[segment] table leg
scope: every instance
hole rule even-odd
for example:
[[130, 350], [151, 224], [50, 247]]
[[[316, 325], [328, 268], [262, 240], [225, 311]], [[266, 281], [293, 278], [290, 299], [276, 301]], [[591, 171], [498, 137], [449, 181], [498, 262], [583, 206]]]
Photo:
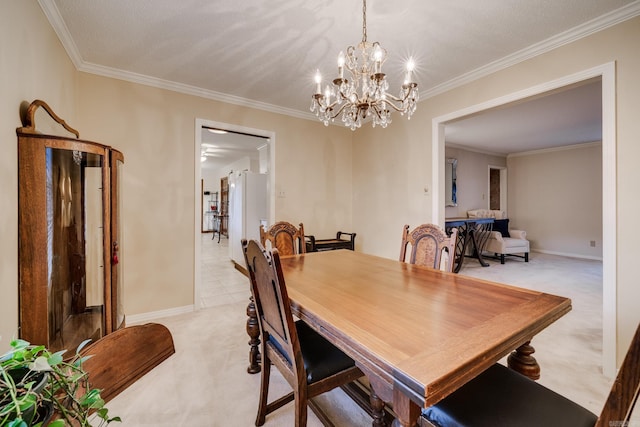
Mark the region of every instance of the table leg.
[[261, 359], [259, 349], [260, 341], [259, 337], [260, 333], [256, 310], [253, 296], [251, 296], [246, 311], [248, 317], [246, 325], [246, 330], [250, 338], [249, 343], [250, 347], [249, 358], [250, 363], [247, 369], [247, 373], [254, 374], [261, 371], [260, 360]]
[[396, 414], [396, 418], [393, 423], [392, 427], [411, 427], [415, 426], [421, 412], [420, 407], [407, 396], [399, 390], [394, 388], [393, 393], [393, 409]]
[[456, 241], [454, 249], [454, 253], [458, 252], [458, 256], [454, 256], [455, 267], [453, 271], [454, 273], [458, 273], [462, 266], [465, 256], [466, 250], [468, 243], [468, 236], [469, 230], [464, 226], [460, 226], [458, 229], [458, 236], [456, 240], [461, 240], [461, 244]]
[[372, 423], [372, 427], [386, 427], [385, 417], [385, 413], [384, 409], [385, 405], [384, 401], [378, 397], [374, 390], [372, 385], [370, 383], [370, 392], [371, 390], [370, 399], [370, 403], [372, 411], [372, 416], [373, 420]]
[[490, 265], [482, 258], [481, 251], [477, 248], [479, 248], [475, 236], [475, 230], [469, 230], [470, 235], [471, 237], [473, 250], [475, 255], [482, 267], [487, 267]]
[[540, 367], [535, 359], [532, 355], [536, 350], [530, 345], [530, 341], [528, 341], [510, 354], [507, 359], [508, 366], [512, 369], [534, 380], [538, 380], [540, 377]]

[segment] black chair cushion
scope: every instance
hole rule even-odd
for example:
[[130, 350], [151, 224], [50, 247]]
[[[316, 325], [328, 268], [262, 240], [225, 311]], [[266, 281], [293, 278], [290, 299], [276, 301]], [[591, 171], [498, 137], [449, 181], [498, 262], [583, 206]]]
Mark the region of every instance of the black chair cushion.
[[500, 232], [503, 237], [510, 237], [510, 234], [508, 229], [509, 225], [509, 219], [495, 219], [494, 221], [492, 230]]
[[341, 371], [349, 368], [355, 366], [355, 362], [340, 350], [302, 321], [296, 321], [296, 326], [305, 367], [307, 374], [307, 379], [308, 383], [312, 383], [321, 380]]
[[597, 420], [597, 416], [575, 403], [530, 379], [500, 364], [496, 364], [452, 394], [435, 405], [422, 411], [423, 416], [433, 424], [440, 427], [588, 427], [593, 427]]

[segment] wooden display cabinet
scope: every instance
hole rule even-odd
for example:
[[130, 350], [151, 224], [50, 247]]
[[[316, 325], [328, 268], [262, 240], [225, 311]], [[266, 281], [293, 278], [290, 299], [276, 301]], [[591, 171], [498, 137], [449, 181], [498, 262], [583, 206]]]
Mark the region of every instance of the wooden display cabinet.
[[[42, 101], [37, 100], [30, 104], [23, 116], [23, 127], [17, 129], [19, 172], [19, 313], [20, 337], [35, 344], [46, 345], [52, 351], [66, 349], [72, 352], [82, 340], [90, 338], [94, 341], [124, 326], [125, 319], [122, 301], [123, 289], [120, 214], [121, 198], [119, 188], [121, 184], [124, 158], [121, 152], [103, 144], [79, 139], [79, 134], [62, 120]], [[40, 133], [41, 129], [35, 130], [36, 111], [39, 122], [66, 135]]]

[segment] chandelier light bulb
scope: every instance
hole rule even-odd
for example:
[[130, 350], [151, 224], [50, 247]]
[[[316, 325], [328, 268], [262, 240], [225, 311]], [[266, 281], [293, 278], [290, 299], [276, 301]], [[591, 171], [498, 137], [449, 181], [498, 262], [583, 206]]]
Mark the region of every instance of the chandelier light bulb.
[[412, 81], [412, 72], [415, 68], [415, 63], [411, 56], [407, 62], [406, 67], [407, 71], [405, 80], [404, 85], [408, 85], [413, 82]]
[[322, 81], [322, 77], [320, 73], [319, 68], [316, 72], [314, 79], [316, 83], [316, 94], [320, 94], [322, 93], [321, 86]]
[[415, 69], [415, 63], [412, 57], [411, 56], [407, 62], [407, 70], [411, 72]]

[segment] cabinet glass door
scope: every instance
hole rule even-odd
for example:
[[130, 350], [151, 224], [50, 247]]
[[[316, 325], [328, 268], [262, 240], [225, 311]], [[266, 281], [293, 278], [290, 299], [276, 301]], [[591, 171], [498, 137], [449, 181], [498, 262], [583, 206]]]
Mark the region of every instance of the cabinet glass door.
[[124, 158], [122, 153], [112, 149], [111, 154], [111, 250], [110, 258], [111, 272], [112, 311], [113, 315], [112, 319], [111, 332], [118, 329], [123, 326], [125, 321], [124, 302], [124, 289], [122, 241], [123, 235], [123, 226], [121, 222], [122, 202], [122, 192], [120, 191], [123, 181], [123, 176]]
[[46, 199], [46, 248], [48, 269], [48, 323], [49, 345], [53, 350], [72, 349], [83, 340], [89, 338], [96, 340], [105, 334], [105, 325], [104, 205], [103, 188], [104, 175], [104, 155], [74, 150], [47, 147], [45, 151], [46, 177], [45, 195]]

